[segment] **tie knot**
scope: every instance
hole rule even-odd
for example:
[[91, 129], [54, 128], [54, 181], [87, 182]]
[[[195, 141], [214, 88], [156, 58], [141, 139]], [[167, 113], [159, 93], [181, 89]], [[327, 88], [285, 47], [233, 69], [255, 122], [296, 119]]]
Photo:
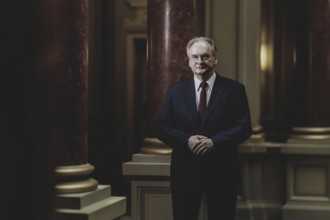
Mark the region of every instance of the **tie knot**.
[[202, 88], [206, 88], [208, 85], [209, 84], [205, 81], [202, 81], [200, 84], [201, 89]]

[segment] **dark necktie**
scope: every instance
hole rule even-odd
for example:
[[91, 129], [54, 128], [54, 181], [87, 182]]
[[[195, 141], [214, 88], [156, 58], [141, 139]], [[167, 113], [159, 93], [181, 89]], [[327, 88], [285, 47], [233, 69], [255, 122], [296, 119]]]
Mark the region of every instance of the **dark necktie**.
[[205, 81], [202, 81], [200, 85], [201, 89], [200, 95], [199, 106], [199, 113], [201, 121], [203, 122], [205, 118], [206, 106], [207, 101], [206, 103], [207, 98], [206, 93], [206, 89], [208, 85]]

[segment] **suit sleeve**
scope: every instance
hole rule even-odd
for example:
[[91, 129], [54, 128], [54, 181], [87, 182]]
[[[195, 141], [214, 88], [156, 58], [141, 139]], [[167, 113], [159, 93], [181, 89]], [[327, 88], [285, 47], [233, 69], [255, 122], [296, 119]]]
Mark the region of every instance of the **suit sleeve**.
[[158, 138], [166, 144], [173, 148], [179, 148], [183, 149], [187, 147], [188, 140], [191, 135], [188, 134], [182, 131], [175, 128], [175, 120], [173, 100], [174, 94], [174, 90], [172, 85], [168, 90], [164, 100], [163, 106], [160, 113], [157, 127], [158, 133]]
[[233, 114], [233, 120], [229, 127], [225, 129], [220, 131], [211, 137], [215, 147], [232, 146], [236, 146], [240, 144], [246, 140], [251, 136], [252, 130], [251, 125], [250, 112], [247, 98], [245, 88], [242, 84], [235, 92], [233, 92], [231, 113]]

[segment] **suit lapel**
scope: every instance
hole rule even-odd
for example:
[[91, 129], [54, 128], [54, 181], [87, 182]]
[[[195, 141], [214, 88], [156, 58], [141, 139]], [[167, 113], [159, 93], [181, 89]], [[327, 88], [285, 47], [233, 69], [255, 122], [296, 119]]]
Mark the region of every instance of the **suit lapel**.
[[[217, 74], [216, 77], [213, 87], [210, 99], [207, 107], [205, 119], [204, 123], [201, 126], [203, 127], [204, 125], [208, 120], [211, 114], [215, 109], [217, 105], [217, 103], [222, 101], [221, 97], [224, 91], [224, 86], [222, 85], [223, 81], [221, 76]], [[188, 88], [184, 89], [185, 93], [184, 95], [186, 104], [187, 104], [189, 111], [195, 116], [196, 120], [196, 122], [200, 123], [200, 120], [198, 114], [196, 103], [196, 95], [195, 90], [194, 79], [192, 78], [185, 86]]]
[[203, 124], [204, 125], [208, 120], [208, 119], [213, 111], [214, 111], [216, 106], [217, 106], [217, 103], [222, 101], [221, 97], [224, 91], [224, 87], [222, 84], [222, 77], [217, 74], [216, 77], [212, 90], [212, 91], [209, 102], [207, 108], [206, 113], [205, 120]]
[[196, 116], [196, 119], [198, 119], [198, 115], [196, 103], [196, 98], [195, 89], [194, 80], [193, 78], [186, 84], [187, 88], [184, 90], [185, 92], [184, 98], [185, 96], [185, 101], [187, 104], [188, 108], [192, 114]]

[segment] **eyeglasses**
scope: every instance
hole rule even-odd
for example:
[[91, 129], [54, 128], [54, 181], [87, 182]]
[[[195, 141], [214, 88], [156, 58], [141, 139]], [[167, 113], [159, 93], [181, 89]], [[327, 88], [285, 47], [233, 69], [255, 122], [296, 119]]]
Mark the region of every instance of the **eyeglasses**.
[[199, 55], [201, 56], [196, 55], [192, 55], [190, 58], [191, 60], [195, 62], [199, 61], [200, 58], [201, 60], [202, 61], [206, 62], [208, 61], [213, 57], [207, 54], [204, 55]]

